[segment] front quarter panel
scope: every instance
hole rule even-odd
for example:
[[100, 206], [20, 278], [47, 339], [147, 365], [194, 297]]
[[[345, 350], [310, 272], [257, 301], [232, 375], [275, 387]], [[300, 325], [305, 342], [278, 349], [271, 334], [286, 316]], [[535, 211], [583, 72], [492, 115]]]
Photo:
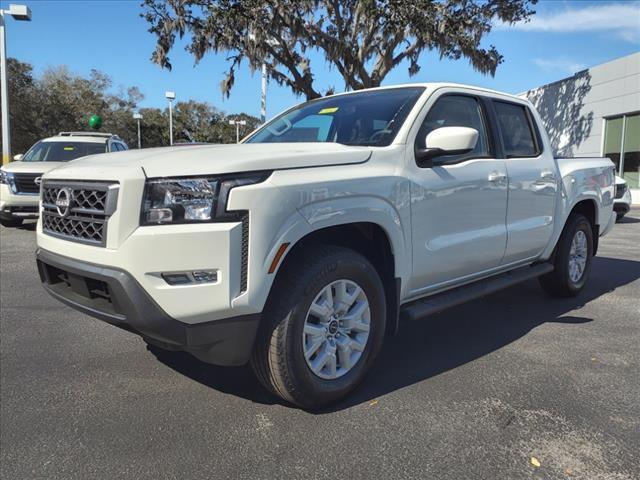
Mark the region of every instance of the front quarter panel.
[[[250, 308], [263, 307], [276, 274], [268, 274], [269, 267], [280, 245], [289, 243], [287, 254], [295, 244], [311, 232], [327, 227], [351, 223], [366, 222], [377, 224], [386, 232], [392, 247], [396, 269], [396, 276], [406, 280], [410, 274], [410, 260], [407, 256], [411, 250], [410, 239], [403, 232], [410, 231], [409, 200], [408, 180], [394, 174], [396, 167], [380, 158], [385, 156], [378, 153], [377, 158], [361, 165], [297, 169], [277, 171], [264, 183], [232, 190], [229, 209], [245, 209], [250, 211], [248, 295], [241, 295], [233, 301], [234, 308]], [[402, 148], [390, 147], [393, 152]], [[385, 152], [393, 158], [395, 153]]]

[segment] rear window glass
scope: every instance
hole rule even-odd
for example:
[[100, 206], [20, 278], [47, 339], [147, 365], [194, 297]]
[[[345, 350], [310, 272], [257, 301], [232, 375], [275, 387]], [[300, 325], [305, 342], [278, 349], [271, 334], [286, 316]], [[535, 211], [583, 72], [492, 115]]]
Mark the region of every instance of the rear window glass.
[[49, 161], [60, 162], [64, 162], [76, 159], [84, 156], [102, 153], [106, 153], [106, 143], [71, 142], [47, 141], [40, 141], [33, 146], [24, 156], [22, 161], [43, 162]]
[[525, 106], [502, 102], [494, 102], [496, 112], [503, 139], [506, 158], [520, 157], [533, 157], [539, 154], [526, 110]]

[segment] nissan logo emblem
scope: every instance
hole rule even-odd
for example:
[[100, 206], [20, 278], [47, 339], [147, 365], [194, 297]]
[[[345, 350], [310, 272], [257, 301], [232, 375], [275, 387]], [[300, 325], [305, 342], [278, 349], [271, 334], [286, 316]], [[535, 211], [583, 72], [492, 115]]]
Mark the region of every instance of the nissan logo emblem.
[[38, 177], [34, 179], [34, 183], [38, 186], [40, 186], [42, 181], [42, 177]]
[[55, 203], [57, 210], [58, 214], [62, 217], [66, 217], [69, 213], [70, 207], [72, 200], [72, 190], [68, 188], [61, 188], [58, 192]]

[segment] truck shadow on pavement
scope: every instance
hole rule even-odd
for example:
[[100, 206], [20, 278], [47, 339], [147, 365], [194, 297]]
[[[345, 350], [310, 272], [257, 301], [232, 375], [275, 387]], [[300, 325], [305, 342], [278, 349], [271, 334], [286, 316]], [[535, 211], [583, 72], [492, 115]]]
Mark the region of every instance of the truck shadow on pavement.
[[[606, 321], [606, 318], [591, 319], [567, 314], [600, 297], [640, 278], [640, 261], [595, 257], [590, 279], [584, 291], [576, 298], [560, 299], [548, 297], [534, 280], [448, 310], [420, 321], [401, 324], [399, 334], [393, 337], [388, 337], [376, 362], [362, 384], [345, 399], [327, 408], [313, 413], [324, 414], [344, 410], [438, 375], [477, 359], [508, 345], [542, 324], [550, 322], [572, 325], [578, 335], [582, 324], [594, 321]], [[163, 363], [174, 370], [216, 390], [238, 396], [262, 404], [284, 403], [271, 395], [258, 384], [249, 367], [222, 368], [206, 364], [185, 353], [164, 351], [150, 346], [150, 351]]]

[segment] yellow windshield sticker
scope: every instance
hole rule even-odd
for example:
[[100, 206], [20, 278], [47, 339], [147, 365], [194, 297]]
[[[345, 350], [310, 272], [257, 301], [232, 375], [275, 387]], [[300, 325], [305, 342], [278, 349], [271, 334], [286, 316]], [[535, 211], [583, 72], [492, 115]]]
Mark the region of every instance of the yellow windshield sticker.
[[320, 109], [319, 114], [325, 114], [336, 113], [334, 112], [338, 111], [339, 107], [332, 107], [328, 108]]
[[69, 146], [62, 148], [66, 151], [72, 151], [76, 148], [72, 146]]

